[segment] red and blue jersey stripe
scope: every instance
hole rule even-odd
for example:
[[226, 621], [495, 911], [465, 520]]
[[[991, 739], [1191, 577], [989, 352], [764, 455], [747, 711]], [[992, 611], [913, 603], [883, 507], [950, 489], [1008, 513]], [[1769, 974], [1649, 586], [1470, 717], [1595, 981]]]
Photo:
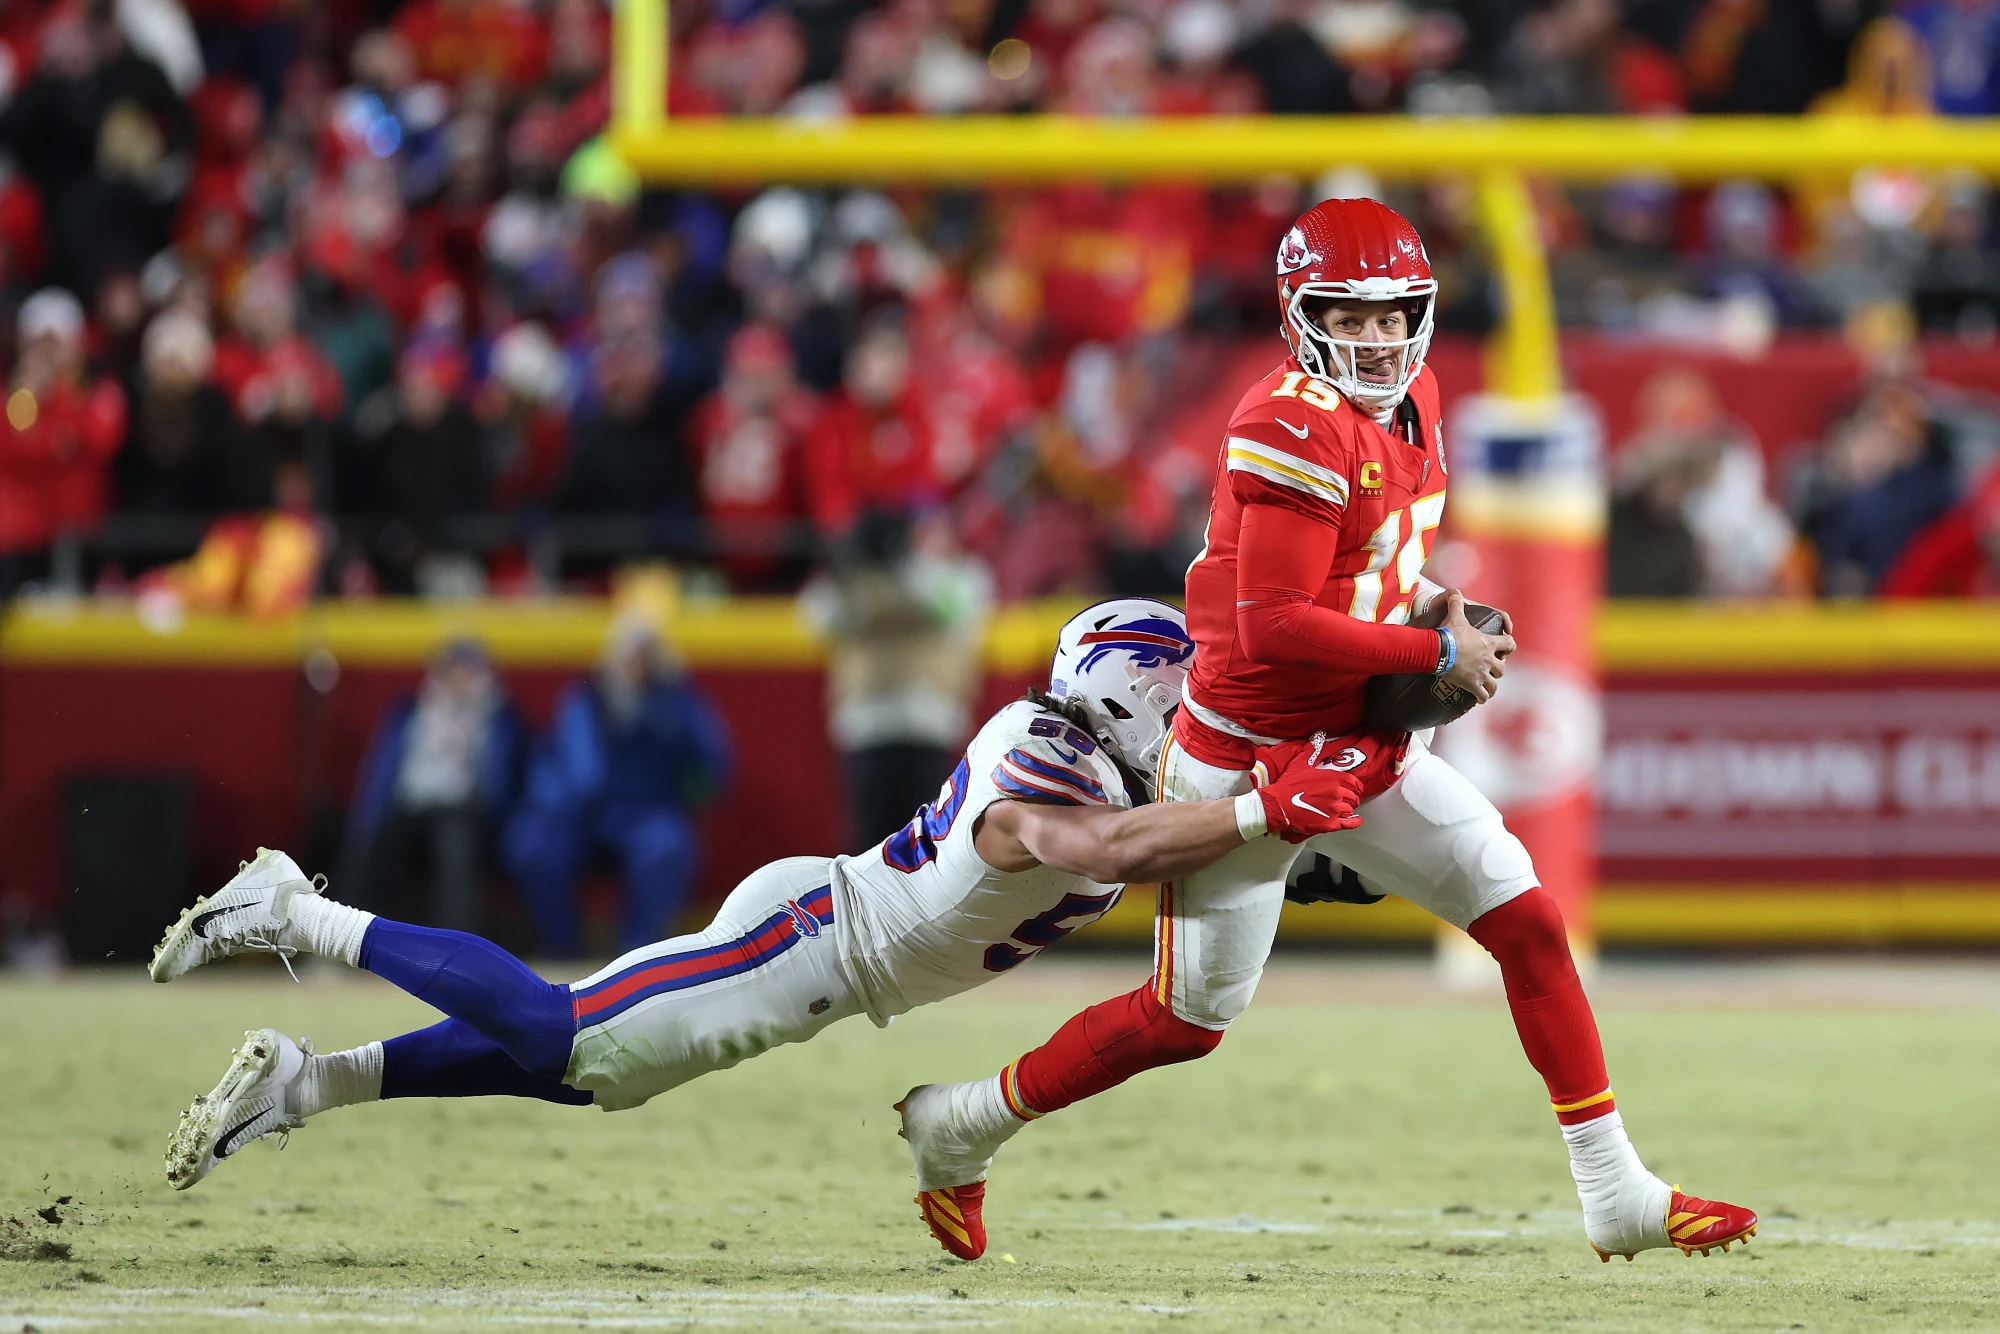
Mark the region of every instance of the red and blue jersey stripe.
[[[744, 974], [776, 959], [804, 938], [802, 927], [787, 904], [742, 936], [724, 943], [646, 958], [586, 987], [572, 990], [572, 1008], [578, 1028], [603, 1024], [648, 999]], [[823, 886], [795, 900], [798, 908], [825, 927], [834, 922], [830, 886]]]
[[1081, 772], [1017, 747], [1009, 751], [991, 773], [991, 778], [997, 788], [1011, 796], [1074, 805], [1089, 803], [1104, 804], [1107, 800], [1105, 790], [1100, 783]]

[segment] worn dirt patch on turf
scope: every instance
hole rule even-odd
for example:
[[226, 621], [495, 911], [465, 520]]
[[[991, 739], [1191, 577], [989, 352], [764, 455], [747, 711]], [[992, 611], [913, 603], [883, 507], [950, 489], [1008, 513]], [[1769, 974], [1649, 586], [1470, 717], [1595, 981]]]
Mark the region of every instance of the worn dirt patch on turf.
[[45, 1217], [51, 1210], [44, 1210], [38, 1215], [0, 1217], [0, 1260], [65, 1262], [74, 1258], [71, 1245], [52, 1236], [52, 1228], [60, 1225]]

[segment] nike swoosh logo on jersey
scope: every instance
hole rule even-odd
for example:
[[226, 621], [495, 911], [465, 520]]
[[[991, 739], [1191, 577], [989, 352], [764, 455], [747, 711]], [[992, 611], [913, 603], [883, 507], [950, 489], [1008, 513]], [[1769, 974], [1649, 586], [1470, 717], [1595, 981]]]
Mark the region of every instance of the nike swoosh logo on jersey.
[[1301, 794], [1295, 793], [1292, 798], [1292, 804], [1325, 818], [1331, 818], [1326, 812], [1304, 800]]
[[213, 1155], [219, 1160], [229, 1157], [235, 1150], [234, 1142], [266, 1114], [267, 1109], [257, 1113], [226, 1132], [217, 1142]]
[[1076, 764], [1079, 759], [1079, 753], [1066, 752], [1052, 742], [1050, 742], [1050, 749], [1068, 764]]
[[1281, 419], [1274, 419], [1281, 426], [1294, 435], [1297, 439], [1304, 440], [1309, 436], [1309, 428], [1294, 426], [1290, 423]]
[[205, 912], [197, 916], [191, 924], [191, 930], [194, 935], [204, 939], [208, 938], [207, 926], [220, 917], [255, 905], [244, 903]]

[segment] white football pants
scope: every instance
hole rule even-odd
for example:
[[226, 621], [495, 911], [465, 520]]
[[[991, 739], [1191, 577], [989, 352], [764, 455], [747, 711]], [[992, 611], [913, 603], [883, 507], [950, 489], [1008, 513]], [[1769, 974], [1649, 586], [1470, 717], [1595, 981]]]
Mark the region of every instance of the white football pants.
[[[1538, 884], [1530, 858], [1489, 800], [1451, 766], [1413, 739], [1406, 771], [1394, 787], [1362, 804], [1360, 828], [1315, 838], [1305, 845], [1352, 869], [1371, 892], [1398, 894], [1460, 928]], [[1242, 846], [1201, 872], [1162, 885], [1155, 926], [1159, 998], [1189, 1023], [1223, 1029], [1249, 1006], [1271, 949], [1284, 899], [1284, 877], [1301, 848], [1277, 838], [1262, 838]], [[1161, 800], [1188, 801], [1233, 797], [1253, 787], [1251, 771], [1216, 768], [1188, 755], [1170, 738], [1161, 763]]]
[[864, 1012], [864, 1005], [846, 976], [835, 929], [829, 858], [796, 857], [772, 863], [752, 873], [731, 892], [706, 930], [634, 950], [570, 988], [579, 1025], [564, 1083], [596, 1093], [596, 1105], [608, 1110], [625, 1110], [710, 1071], [725, 1069], [776, 1046], [807, 1040], [840, 1019]]

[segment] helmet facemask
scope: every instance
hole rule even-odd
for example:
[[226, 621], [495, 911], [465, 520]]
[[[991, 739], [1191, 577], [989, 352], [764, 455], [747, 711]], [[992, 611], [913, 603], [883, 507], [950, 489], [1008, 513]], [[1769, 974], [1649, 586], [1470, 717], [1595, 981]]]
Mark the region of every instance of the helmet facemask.
[[[1434, 327], [1436, 283], [1426, 280], [1374, 278], [1353, 282], [1308, 282], [1292, 287], [1285, 308], [1288, 339], [1302, 368], [1334, 385], [1346, 398], [1372, 413], [1399, 405], [1422, 370]], [[1307, 306], [1340, 300], [1377, 302], [1391, 299], [1401, 306], [1412, 332], [1405, 339], [1381, 342], [1359, 342], [1334, 338], [1318, 320], [1319, 310]], [[1378, 383], [1359, 376], [1357, 358], [1362, 351], [1379, 349], [1393, 353], [1396, 376], [1390, 383]]]
[[1111, 750], [1129, 772], [1144, 787], [1147, 800], [1155, 799], [1155, 776], [1174, 713], [1182, 701], [1177, 689], [1152, 675], [1128, 666], [1129, 684], [1100, 697], [1085, 697], [1085, 706], [1092, 719], [1099, 740]]

